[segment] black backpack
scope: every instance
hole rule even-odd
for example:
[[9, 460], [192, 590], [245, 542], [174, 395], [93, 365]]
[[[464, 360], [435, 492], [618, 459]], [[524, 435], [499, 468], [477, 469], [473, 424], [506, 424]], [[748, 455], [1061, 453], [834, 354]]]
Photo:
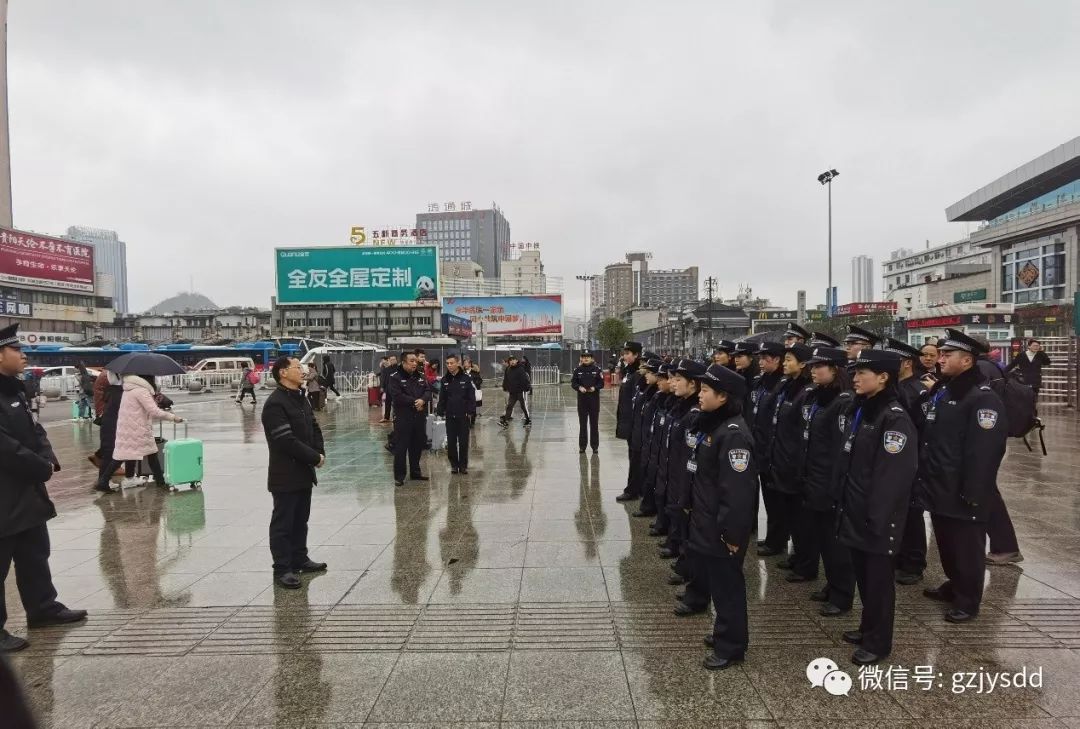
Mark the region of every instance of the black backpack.
[[991, 364], [991, 368], [983, 364], [980, 368], [989, 378], [989, 386], [1003, 401], [1006, 413], [1009, 437], [1023, 438], [1029, 450], [1033, 450], [1026, 437], [1037, 429], [1043, 454], [1047, 453], [1042, 431], [1045, 427], [1037, 416], [1036, 396], [1034, 390], [1024, 382], [1022, 376], [1015, 372], [1006, 373], [995, 363], [989, 360], [980, 360]]

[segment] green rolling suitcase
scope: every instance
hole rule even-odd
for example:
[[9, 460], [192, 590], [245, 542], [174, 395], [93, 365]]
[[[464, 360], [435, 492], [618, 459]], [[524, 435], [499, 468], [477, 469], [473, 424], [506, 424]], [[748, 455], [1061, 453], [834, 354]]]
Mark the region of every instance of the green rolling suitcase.
[[164, 473], [166, 482], [173, 490], [177, 489], [180, 485], [187, 484], [193, 489], [201, 487], [203, 476], [203, 442], [200, 440], [188, 438], [186, 422], [185, 427], [184, 439], [175, 439], [176, 427], [174, 422], [174, 439], [165, 443], [163, 451], [164, 455]]

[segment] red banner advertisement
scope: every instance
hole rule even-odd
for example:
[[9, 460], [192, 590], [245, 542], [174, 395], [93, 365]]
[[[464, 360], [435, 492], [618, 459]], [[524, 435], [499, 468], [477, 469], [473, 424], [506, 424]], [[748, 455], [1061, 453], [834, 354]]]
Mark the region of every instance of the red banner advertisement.
[[91, 245], [0, 227], [0, 281], [18, 286], [28, 286], [90, 293], [94, 292], [94, 249]]
[[885, 302], [856, 302], [838, 306], [836, 310], [836, 316], [866, 315], [872, 313], [888, 313], [895, 314], [897, 310], [897, 302], [893, 301]]

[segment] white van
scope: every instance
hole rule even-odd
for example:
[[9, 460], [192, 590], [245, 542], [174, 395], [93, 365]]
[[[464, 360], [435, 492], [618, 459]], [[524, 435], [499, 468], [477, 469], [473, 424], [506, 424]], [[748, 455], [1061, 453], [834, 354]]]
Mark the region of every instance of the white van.
[[239, 375], [246, 368], [254, 369], [255, 365], [253, 361], [250, 357], [215, 357], [201, 360], [191, 368], [190, 373], [204, 373], [225, 372]]

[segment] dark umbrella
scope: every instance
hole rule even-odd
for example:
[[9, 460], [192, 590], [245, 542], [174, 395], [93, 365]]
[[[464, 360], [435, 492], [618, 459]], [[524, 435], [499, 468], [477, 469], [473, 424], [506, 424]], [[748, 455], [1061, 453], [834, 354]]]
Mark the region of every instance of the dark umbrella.
[[105, 367], [117, 375], [124, 375], [128, 374], [141, 375], [164, 376], [180, 374], [186, 374], [184, 368], [171, 358], [162, 354], [143, 351], [137, 351], [120, 356]]

